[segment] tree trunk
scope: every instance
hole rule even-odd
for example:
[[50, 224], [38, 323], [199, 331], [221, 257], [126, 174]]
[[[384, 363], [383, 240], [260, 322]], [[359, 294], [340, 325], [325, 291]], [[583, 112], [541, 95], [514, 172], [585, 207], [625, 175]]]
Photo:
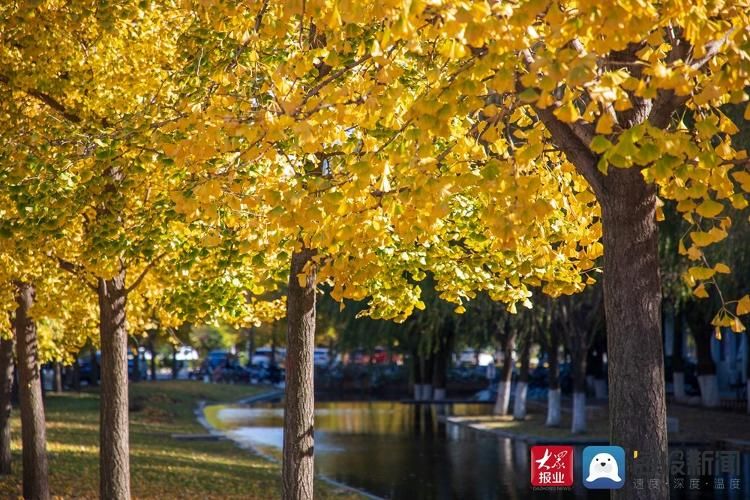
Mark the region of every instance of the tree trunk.
[[272, 366], [276, 366], [277, 361], [276, 350], [276, 334], [275, 329], [272, 329], [271, 342], [271, 346], [270, 365]]
[[16, 354], [18, 362], [19, 390], [22, 431], [23, 495], [25, 499], [42, 500], [50, 498], [48, 479], [48, 464], [47, 460], [45, 419], [38, 354], [37, 334], [35, 321], [29, 315], [29, 311], [33, 304], [35, 297], [35, 287], [28, 283], [16, 283], [16, 301], [18, 305], [15, 316]]
[[661, 333], [661, 294], [658, 253], [658, 232], [656, 222], [656, 191], [654, 186], [647, 185], [638, 169], [623, 169], [611, 168], [605, 179], [605, 193], [601, 198], [604, 251], [604, 291], [609, 371], [610, 440], [626, 449], [629, 457], [638, 450], [638, 464], [650, 471], [650, 478], [656, 479], [656, 488], [637, 489], [628, 480], [622, 489], [613, 491], [613, 499], [667, 498], [669, 494], [667, 483], [667, 437], [663, 345]]
[[156, 381], [156, 358], [153, 338], [149, 340], [149, 350], [151, 359], [150, 360], [150, 381]]
[[81, 388], [80, 371], [80, 364], [77, 356], [73, 365], [73, 387], [75, 391], [80, 392]]
[[175, 381], [178, 377], [178, 369], [176, 355], [177, 357], [177, 349], [175, 345], [172, 345], [171, 362], [171, 378]]
[[255, 333], [253, 328], [247, 328], [248, 339], [247, 340], [248, 361], [248, 365], [252, 365], [252, 361], [255, 349]]
[[421, 366], [422, 360], [422, 356], [420, 356], [418, 348], [414, 348], [412, 358], [412, 372], [414, 380], [413, 383], [413, 390], [414, 400], [417, 401], [421, 400], [422, 392], [422, 371]]
[[100, 361], [97, 357], [97, 352], [96, 348], [92, 345], [90, 354], [91, 372], [89, 381], [91, 386], [98, 386], [101, 376], [101, 370]]
[[550, 332], [550, 341], [547, 355], [548, 359], [548, 395], [547, 416], [545, 425], [549, 427], [556, 427], [560, 425], [561, 421], [561, 393], [559, 375], [559, 351], [560, 337], [557, 332]]
[[684, 367], [683, 339], [685, 324], [684, 316], [681, 312], [674, 315], [673, 336], [672, 364], [673, 380], [673, 387], [674, 397], [677, 402], [683, 402], [687, 400], [687, 396], [685, 390]]
[[434, 357], [433, 382], [433, 400], [441, 400], [445, 399], [446, 391], [446, 382], [448, 366], [448, 360], [450, 353], [446, 346], [441, 343], [441, 347]]
[[435, 354], [435, 362], [433, 372], [433, 400], [444, 400], [446, 396], [446, 390], [448, 371], [451, 364], [451, 356], [455, 331], [455, 323], [450, 316], [444, 322], [440, 331], [439, 346], [438, 350]]
[[433, 387], [432, 383], [433, 381], [434, 353], [430, 353], [422, 358], [424, 361], [422, 366], [423, 370], [423, 376], [422, 395], [421, 399], [428, 401], [433, 399]]
[[[315, 251], [304, 248], [299, 252], [295, 252], [292, 257], [288, 291], [287, 312], [287, 347], [282, 479], [282, 499], [287, 500], [313, 499], [314, 456], [314, 341], [316, 325], [316, 271], [312, 259]], [[299, 276], [307, 271], [301, 284]]]
[[133, 362], [133, 371], [132, 378], [134, 382], [138, 382], [141, 380], [140, 367], [140, 355], [138, 343], [134, 343], [135, 351]]
[[63, 385], [62, 366], [61, 362], [57, 361], [54, 364], [54, 391], [59, 394], [63, 392]]
[[530, 358], [530, 349], [531, 339], [527, 338], [525, 341], [521, 354], [521, 365], [518, 383], [517, 383], [515, 392], [513, 416], [514, 420], [524, 420], [527, 412], [526, 403], [529, 378]]
[[516, 332], [506, 332], [504, 336], [503, 349], [503, 363], [500, 380], [498, 384], [497, 397], [494, 409], [494, 414], [499, 415], [507, 415], [509, 410], [509, 403], [513, 370], [513, 351], [515, 344]]
[[115, 500], [126, 500], [130, 498], [128, 390], [128, 373], [127, 354], [128, 350], [126, 326], [126, 307], [125, 270], [123, 269], [112, 279], [98, 279], [98, 294], [100, 315], [101, 369], [100, 426], [100, 495], [102, 499]]
[[701, 405], [708, 408], [715, 408], [720, 406], [720, 397], [718, 387], [718, 382], [716, 372], [716, 366], [713, 360], [711, 350], [711, 339], [713, 335], [713, 330], [709, 324], [693, 326], [693, 334], [696, 343], [697, 359], [697, 373], [701, 396]]
[[594, 344], [594, 347], [589, 350], [589, 366], [587, 371], [593, 375], [593, 385], [594, 397], [597, 399], [606, 399], [607, 397], [606, 371], [604, 361], [604, 343], [602, 338], [597, 334], [597, 339]]
[[14, 367], [13, 352], [14, 346], [13, 339], [0, 338], [0, 475], [12, 474], [11, 435], [10, 418], [12, 406], [11, 403], [11, 395], [13, 383], [13, 375]]
[[575, 434], [585, 433], [587, 429], [586, 402], [586, 395], [587, 383], [586, 379], [587, 353], [579, 349], [572, 352], [573, 400], [571, 432]]

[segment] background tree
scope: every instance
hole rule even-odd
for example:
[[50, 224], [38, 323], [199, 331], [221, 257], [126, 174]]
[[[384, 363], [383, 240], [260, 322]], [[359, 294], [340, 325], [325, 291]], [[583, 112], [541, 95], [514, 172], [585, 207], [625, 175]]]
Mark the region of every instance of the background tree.
[[561, 330], [565, 339], [565, 343], [571, 355], [573, 383], [573, 411], [571, 427], [571, 432], [575, 434], [586, 432], [587, 427], [586, 404], [586, 370], [588, 354], [596, 335], [603, 326], [602, 296], [601, 287], [593, 287], [581, 294], [562, 298], [559, 309]]

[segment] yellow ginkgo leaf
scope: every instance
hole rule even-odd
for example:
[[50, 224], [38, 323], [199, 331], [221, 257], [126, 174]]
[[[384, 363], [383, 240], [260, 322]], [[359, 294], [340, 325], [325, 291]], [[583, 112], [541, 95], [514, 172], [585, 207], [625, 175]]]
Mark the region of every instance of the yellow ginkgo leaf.
[[614, 119], [611, 114], [607, 113], [603, 113], [600, 117], [597, 123], [595, 130], [597, 134], [607, 135], [613, 132]]
[[713, 269], [705, 267], [700, 267], [696, 266], [688, 268], [688, 272], [690, 276], [697, 280], [704, 280], [709, 279], [717, 272]]
[[708, 294], [703, 284], [701, 284], [693, 290], [693, 295], [698, 298], [707, 298]]
[[731, 270], [726, 264], [722, 263], [718, 263], [714, 266], [714, 270], [718, 273], [724, 274], [728, 274], [732, 271]]
[[744, 315], [750, 313], [750, 295], [744, 295], [738, 302], [736, 310], [736, 315]]
[[734, 333], [740, 333], [744, 331], [745, 331], [745, 327], [738, 317], [734, 317], [732, 323], [731, 328]]
[[568, 101], [553, 112], [556, 117], [561, 121], [567, 123], [571, 123], [576, 121], [581, 117], [578, 110], [572, 101]]
[[687, 254], [690, 261], [695, 261], [699, 259], [703, 256], [703, 253], [697, 246], [693, 245], [687, 250]]
[[716, 216], [721, 213], [724, 207], [721, 203], [714, 201], [715, 200], [705, 199], [696, 209], [697, 213], [704, 217], [711, 218]]
[[701, 247], [709, 245], [714, 242], [713, 239], [709, 233], [702, 231], [695, 231], [690, 233], [690, 236], [693, 242], [697, 247]]

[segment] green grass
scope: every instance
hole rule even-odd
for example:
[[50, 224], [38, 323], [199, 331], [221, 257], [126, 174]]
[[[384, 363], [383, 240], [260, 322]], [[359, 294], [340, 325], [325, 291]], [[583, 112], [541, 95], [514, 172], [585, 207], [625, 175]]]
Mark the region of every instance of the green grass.
[[[280, 491], [280, 466], [239, 448], [229, 441], [177, 441], [170, 436], [174, 433], [207, 433], [196, 420], [194, 412], [199, 400], [215, 403], [230, 402], [268, 389], [261, 387], [208, 384], [186, 381], [131, 383], [130, 390], [131, 407], [130, 416], [131, 485], [133, 498], [234, 498], [253, 499], [278, 498]], [[59, 497], [94, 498], [98, 496], [98, 433], [99, 403], [98, 393], [93, 392], [47, 394], [46, 408], [50, 482], [52, 494]], [[15, 407], [12, 421], [14, 474], [0, 479], [0, 498], [21, 497], [20, 421]], [[316, 498], [354, 498], [351, 493], [340, 491], [319, 481], [316, 485]]]

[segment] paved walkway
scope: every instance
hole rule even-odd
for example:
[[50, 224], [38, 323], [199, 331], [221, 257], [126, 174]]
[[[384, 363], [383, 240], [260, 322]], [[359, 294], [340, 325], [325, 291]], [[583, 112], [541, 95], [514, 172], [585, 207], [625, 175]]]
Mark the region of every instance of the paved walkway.
[[[550, 428], [545, 426], [546, 410], [543, 403], [534, 402], [529, 405], [529, 413], [524, 421], [516, 421], [510, 416], [495, 416], [491, 415], [458, 417], [446, 417], [447, 422], [500, 436], [525, 440], [530, 443], [544, 443], [595, 444], [608, 443], [608, 411], [605, 405], [597, 405], [589, 411], [588, 432], [580, 435], [570, 434], [571, 415], [569, 411], [562, 411], [562, 427]], [[668, 417], [678, 419], [679, 431], [668, 435], [671, 444], [695, 445], [700, 444], [722, 448], [750, 450], [750, 415], [720, 410], [712, 410], [671, 403], [668, 407]]]

